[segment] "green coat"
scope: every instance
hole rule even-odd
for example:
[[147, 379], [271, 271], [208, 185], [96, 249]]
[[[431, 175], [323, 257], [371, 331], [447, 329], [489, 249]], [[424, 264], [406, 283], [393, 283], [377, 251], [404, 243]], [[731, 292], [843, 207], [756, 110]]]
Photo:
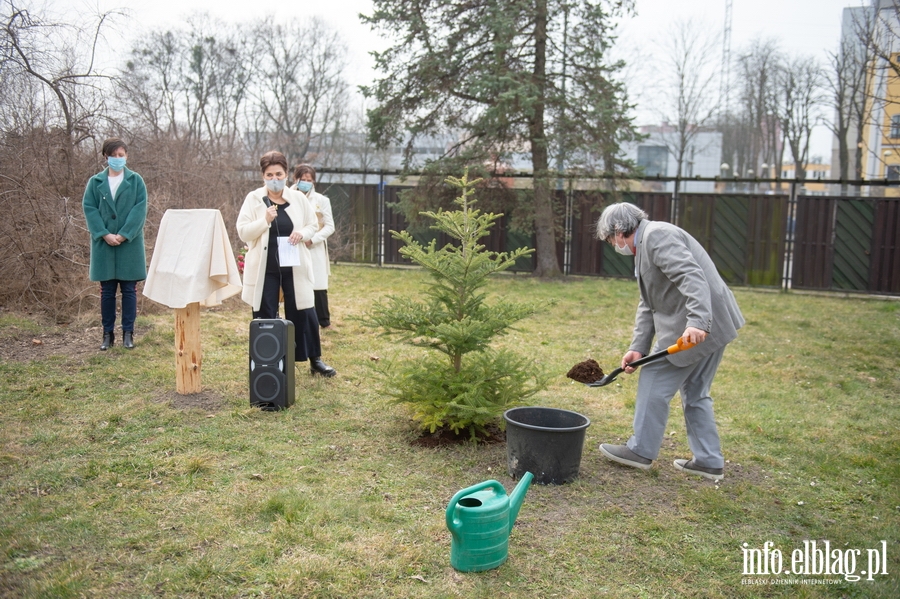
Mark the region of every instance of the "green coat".
[[[147, 211], [147, 193], [145, 184], [140, 175], [126, 168], [123, 180], [113, 200], [108, 180], [108, 168], [89, 179], [83, 198], [83, 207], [87, 226], [91, 236], [90, 280], [95, 281], [121, 280], [126, 281], [138, 281], [146, 279], [147, 271], [143, 232]], [[122, 235], [127, 240], [118, 246], [109, 246], [102, 237], [109, 233]]]

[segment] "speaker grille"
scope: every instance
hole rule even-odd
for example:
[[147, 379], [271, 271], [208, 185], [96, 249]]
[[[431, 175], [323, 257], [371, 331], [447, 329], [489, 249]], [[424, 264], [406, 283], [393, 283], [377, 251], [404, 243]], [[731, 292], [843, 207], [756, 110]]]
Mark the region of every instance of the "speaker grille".
[[261, 402], [271, 402], [278, 398], [282, 392], [282, 381], [283, 377], [279, 371], [278, 375], [272, 372], [264, 371], [259, 373], [252, 379], [253, 389], [256, 399]]
[[252, 356], [255, 361], [261, 364], [270, 364], [274, 363], [283, 357], [284, 350], [281, 340], [274, 333], [267, 331], [262, 331], [253, 339]]

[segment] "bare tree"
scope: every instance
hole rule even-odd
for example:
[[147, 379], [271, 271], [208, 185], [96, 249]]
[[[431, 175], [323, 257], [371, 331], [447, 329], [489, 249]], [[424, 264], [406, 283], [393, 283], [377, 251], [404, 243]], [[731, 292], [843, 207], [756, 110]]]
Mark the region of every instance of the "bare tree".
[[800, 180], [805, 180], [806, 168], [809, 158], [809, 146], [813, 128], [819, 121], [821, 109], [825, 102], [824, 91], [824, 74], [821, 67], [813, 57], [799, 56], [789, 61], [783, 62], [778, 70], [777, 86], [780, 97], [778, 116], [783, 137], [790, 150], [795, 169], [795, 177]]
[[106, 22], [116, 13], [112, 12], [102, 13], [86, 20], [63, 22], [49, 19], [12, 0], [0, 0], [0, 18], [2, 25], [0, 32], [0, 75], [4, 92], [0, 98], [3, 102], [4, 127], [6, 131], [21, 131], [25, 128], [56, 128], [63, 133], [66, 168], [71, 171], [72, 148], [93, 135], [94, 127], [101, 119], [104, 108], [102, 92], [110, 79], [95, 68], [97, 51]]
[[304, 160], [322, 160], [328, 157], [343, 128], [348, 90], [343, 74], [347, 64], [347, 50], [339, 34], [317, 18], [303, 23], [292, 22], [287, 25], [275, 24], [268, 20], [260, 22], [253, 32], [258, 44], [254, 54], [261, 76], [255, 88], [256, 127], [268, 144], [281, 148], [291, 164]]
[[868, 48], [871, 58], [876, 59], [876, 68], [890, 69], [895, 77], [900, 77], [900, 63], [894, 55], [900, 50], [900, 0], [878, 0], [873, 3], [876, 9], [870, 23], [862, 22], [858, 24], [858, 35]]
[[884, 156], [880, 149], [886, 144], [895, 143], [896, 129], [892, 126], [890, 132], [884, 130], [888, 116], [896, 112], [896, 105], [900, 100], [893, 90], [895, 81], [900, 75], [900, 65], [896, 55], [900, 50], [900, 0], [873, 0], [871, 9], [858, 11], [855, 25], [857, 41], [866, 49], [868, 79], [865, 84], [866, 95], [862, 102], [854, 103], [854, 125], [858, 125], [859, 140], [857, 144], [856, 160], [858, 176], [863, 176], [863, 150], [868, 151], [866, 176], [878, 176], [879, 164], [883, 166]]
[[658, 111], [661, 120], [670, 126], [662, 128], [660, 138], [676, 161], [676, 176], [681, 177], [684, 173], [684, 166], [689, 150], [699, 151], [703, 149], [694, 147], [697, 135], [712, 124], [717, 112], [716, 96], [717, 92], [715, 54], [718, 41], [715, 37], [705, 34], [702, 26], [693, 21], [681, 21], [674, 24], [671, 37], [663, 44], [663, 68], [665, 85], [661, 89], [662, 96], [656, 103], [663, 108]]
[[247, 123], [245, 114], [253, 68], [253, 57], [250, 44], [238, 28], [213, 19], [204, 13], [188, 18], [187, 29], [153, 32], [134, 47], [120, 79], [124, 96], [129, 100], [130, 114], [139, 128], [158, 138], [165, 137], [195, 143], [197, 149], [210, 157], [233, 151], [241, 141], [241, 134]]
[[236, 26], [225, 26], [204, 16], [189, 22], [192, 26], [188, 68], [186, 82], [190, 91], [189, 98], [195, 102], [189, 114], [189, 120], [195, 135], [208, 139], [211, 143], [211, 151], [216, 155], [234, 148], [240, 136], [242, 110], [247, 98], [253, 67], [249, 55], [251, 46]]
[[781, 139], [777, 117], [779, 100], [776, 90], [777, 70], [783, 58], [774, 41], [757, 39], [737, 57], [736, 66], [736, 79], [739, 83], [734, 113], [724, 127], [723, 154], [731, 159], [735, 174], [746, 175], [759, 174], [759, 167], [761, 163], [775, 164], [779, 169], [781, 162]]
[[[838, 52], [830, 54], [830, 69], [827, 76], [829, 100], [829, 104], [834, 110], [834, 119], [826, 124], [834, 134], [838, 143], [837, 165], [840, 179], [847, 180], [850, 175], [851, 158], [850, 149], [854, 148], [853, 162], [855, 178], [860, 178], [860, 162], [856, 153], [860, 148], [862, 140], [861, 117], [865, 110], [865, 98], [869, 72], [867, 64], [865, 47], [853, 38], [842, 39]], [[843, 194], [847, 188], [845, 184], [842, 188]]]

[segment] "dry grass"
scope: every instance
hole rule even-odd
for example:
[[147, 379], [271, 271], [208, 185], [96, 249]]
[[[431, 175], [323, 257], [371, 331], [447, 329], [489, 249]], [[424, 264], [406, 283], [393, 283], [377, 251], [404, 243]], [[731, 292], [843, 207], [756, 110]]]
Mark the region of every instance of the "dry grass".
[[[418, 271], [336, 266], [331, 295], [337, 330], [324, 333], [325, 359], [340, 371], [336, 380], [312, 379], [298, 366], [297, 404], [283, 413], [264, 413], [249, 409], [246, 364], [249, 311], [236, 301], [203, 314], [203, 395], [182, 397], [174, 393], [172, 314], [140, 316], [137, 349], [67, 353], [65, 343], [30, 345], [35, 335], [67, 335], [10, 315], [0, 318], [0, 338], [23, 351], [0, 364], [0, 597], [795, 597], [898, 597], [898, 530], [900, 305], [896, 302], [736, 291], [749, 324], [729, 349], [713, 390], [728, 466], [722, 484], [687, 477], [671, 468], [671, 459], [689, 455], [677, 401], [659, 463], [646, 474], [603, 461], [596, 444], [628, 438], [636, 379], [625, 376], [608, 388], [591, 389], [564, 378], [570, 365], [592, 356], [607, 370], [617, 363], [628, 342], [637, 292], [634, 282], [587, 279], [552, 284], [510, 275], [492, 281], [489, 292], [559, 300], [553, 311], [527, 321], [505, 340], [558, 374], [538, 403], [577, 411], [591, 418], [580, 476], [572, 485], [530, 488], [511, 539], [509, 562], [482, 574], [462, 574], [451, 569], [444, 509], [458, 489], [495, 477], [511, 489], [504, 444], [423, 448], [410, 445], [417, 435], [405, 413], [379, 395], [369, 363], [402, 352], [356, 322], [374, 298], [387, 293], [415, 293], [424, 275]], [[742, 542], [758, 548], [768, 539], [788, 553], [807, 539], [829, 540], [840, 547], [867, 549], [888, 541], [888, 577], [826, 586], [742, 584]]]

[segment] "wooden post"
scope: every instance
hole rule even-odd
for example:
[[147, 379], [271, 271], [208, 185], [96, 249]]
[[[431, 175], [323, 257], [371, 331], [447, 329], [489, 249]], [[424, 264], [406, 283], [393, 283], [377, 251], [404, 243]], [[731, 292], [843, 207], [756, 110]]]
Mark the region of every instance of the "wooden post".
[[185, 308], [175, 308], [175, 338], [176, 360], [176, 388], [178, 393], [184, 395], [197, 393], [201, 392], [201, 364], [202, 360], [200, 336], [199, 302], [189, 303]]

